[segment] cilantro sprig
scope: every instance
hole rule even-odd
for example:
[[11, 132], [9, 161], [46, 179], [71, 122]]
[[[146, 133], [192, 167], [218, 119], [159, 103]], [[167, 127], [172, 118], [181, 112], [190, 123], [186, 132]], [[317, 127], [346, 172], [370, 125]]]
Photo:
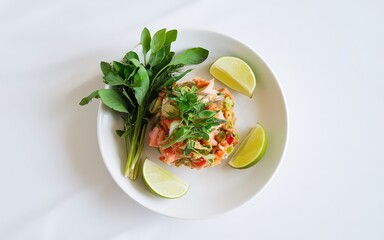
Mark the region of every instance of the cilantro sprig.
[[[120, 115], [124, 121], [123, 129], [116, 131], [123, 139], [127, 154], [126, 167], [124, 172], [125, 176], [133, 180], [137, 178], [141, 161], [140, 157], [143, 149], [146, 129], [148, 124], [148, 119], [152, 116], [149, 110], [151, 102], [157, 99], [158, 94], [162, 89], [170, 87], [193, 69], [185, 69], [186, 66], [199, 64], [207, 58], [209, 53], [206, 49], [198, 47], [188, 49], [179, 54], [175, 54], [171, 49], [172, 43], [176, 41], [178, 32], [174, 30], [167, 31], [165, 28], [157, 31], [152, 37], [148, 28], [143, 28], [140, 38], [140, 42], [142, 49], [142, 61], [137, 53], [133, 51], [127, 52], [121, 61], [101, 62], [100, 65], [103, 76], [104, 82], [108, 87], [94, 91], [89, 96], [85, 97], [80, 101], [80, 105], [85, 105], [95, 98], [101, 100], [103, 104]], [[186, 130], [183, 135], [187, 134]]]

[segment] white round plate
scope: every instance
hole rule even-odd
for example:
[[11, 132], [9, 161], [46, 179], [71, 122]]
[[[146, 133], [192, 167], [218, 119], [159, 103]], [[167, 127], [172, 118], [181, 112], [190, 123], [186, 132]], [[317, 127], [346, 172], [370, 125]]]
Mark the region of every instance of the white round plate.
[[[189, 80], [197, 76], [209, 79], [213, 78], [208, 71], [211, 64], [221, 56], [233, 56], [238, 57], [246, 61], [254, 71], [257, 81], [257, 85], [252, 99], [231, 90], [235, 103], [235, 115], [237, 119], [237, 128], [241, 140], [245, 137], [249, 130], [259, 122], [264, 126], [269, 140], [266, 152], [261, 161], [251, 168], [239, 170], [231, 168], [225, 159], [219, 166], [200, 170], [192, 170], [183, 166], [178, 168], [164, 164], [158, 160], [159, 153], [155, 148], [145, 147], [142, 158], [147, 157], [169, 170], [191, 185], [189, 192], [184, 196], [178, 199], [164, 199], [154, 195], [145, 187], [141, 174], [135, 182], [123, 177], [123, 170], [125, 166], [125, 155], [122, 140], [116, 135], [115, 130], [122, 128], [122, 120], [101, 104], [98, 113], [98, 139], [100, 150], [106, 166], [113, 178], [122, 190], [139, 203], [149, 209], [164, 215], [178, 218], [189, 219], [206, 218], [229, 211], [245, 203], [257, 195], [268, 183], [276, 171], [283, 157], [288, 135], [288, 124], [287, 111], [283, 94], [278, 81], [266, 63], [250, 48], [244, 44], [230, 37], [209, 31], [195, 30], [183, 30], [178, 32], [178, 38], [171, 48], [177, 53], [190, 47], [202, 47], [209, 50], [209, 57], [205, 62], [195, 67], [193, 71], [185, 76], [183, 80]], [[221, 88], [220, 83], [216, 80], [216, 86]]]

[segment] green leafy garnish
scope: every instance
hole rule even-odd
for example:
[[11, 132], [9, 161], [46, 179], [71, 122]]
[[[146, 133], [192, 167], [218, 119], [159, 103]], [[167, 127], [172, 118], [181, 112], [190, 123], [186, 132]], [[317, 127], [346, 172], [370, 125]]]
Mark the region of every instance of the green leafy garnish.
[[195, 86], [190, 86], [177, 85], [167, 91], [167, 96], [175, 106], [178, 111], [173, 112], [173, 118], [182, 119], [174, 132], [166, 138], [162, 147], [167, 148], [178, 142], [188, 141], [184, 150], [184, 154], [188, 154], [194, 150], [195, 142], [199, 140], [209, 140], [213, 127], [226, 123], [226, 121], [215, 117], [218, 111], [207, 110], [207, 103], [203, 102], [201, 97], [200, 100], [197, 93], [199, 89]]
[[[171, 30], [167, 31], [165, 28], [158, 31], [152, 36], [146, 27], [141, 31], [140, 42], [142, 49], [143, 62], [135, 51], [131, 51], [127, 52], [121, 61], [114, 61], [110, 63], [105, 62], [101, 62], [100, 67], [103, 74], [103, 78], [107, 88], [94, 91], [88, 96], [83, 98], [79, 104], [84, 105], [88, 104], [92, 99], [96, 98], [101, 100], [103, 104], [114, 111], [119, 113], [124, 121], [123, 129], [115, 131], [123, 140], [126, 147], [127, 157], [124, 175], [132, 180], [136, 179], [138, 174], [141, 163], [141, 155], [144, 144], [145, 134], [149, 119], [154, 111], [150, 111], [154, 106], [154, 102], [157, 98], [159, 92], [165, 88], [169, 88], [193, 69], [185, 69], [186, 66], [200, 64], [208, 57], [208, 50], [201, 48], [190, 48], [179, 54], [175, 54], [171, 49], [171, 44], [177, 40], [177, 30]], [[177, 128], [174, 133], [171, 141], [175, 142], [182, 141], [189, 134], [196, 134], [196, 130], [192, 128]], [[204, 117], [212, 115], [210, 113], [202, 113]], [[188, 110], [185, 107], [183, 114]]]

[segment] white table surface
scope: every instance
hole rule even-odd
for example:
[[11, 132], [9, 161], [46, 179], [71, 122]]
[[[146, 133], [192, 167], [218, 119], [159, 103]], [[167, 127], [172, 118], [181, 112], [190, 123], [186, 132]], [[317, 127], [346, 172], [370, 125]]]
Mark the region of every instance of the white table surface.
[[[109, 1], [52, 1], [2, 0], [0, 4], [0, 25], [1, 107], [0, 130], [1, 163], [0, 172], [0, 239], [263, 239], [384, 239], [384, 159], [383, 155], [384, 131], [384, 26], [384, 1], [223, 1]], [[139, 205], [117, 187], [103, 164], [96, 138], [96, 117], [98, 105], [96, 101], [85, 108], [77, 105], [81, 98], [102, 85], [100, 80], [99, 61], [119, 56], [135, 44], [144, 25], [153, 31], [162, 28], [189, 28], [213, 30], [232, 36], [246, 43], [256, 50], [272, 68], [279, 79], [287, 100], [290, 125], [289, 143], [282, 165], [273, 180], [262, 193], [243, 206], [223, 215], [203, 220], [179, 220], [156, 214]]]

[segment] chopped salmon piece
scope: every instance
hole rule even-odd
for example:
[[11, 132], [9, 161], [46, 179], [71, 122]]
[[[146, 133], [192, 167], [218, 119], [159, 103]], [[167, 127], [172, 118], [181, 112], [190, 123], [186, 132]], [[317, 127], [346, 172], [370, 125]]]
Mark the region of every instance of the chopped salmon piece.
[[198, 88], [203, 88], [209, 85], [209, 82], [207, 80], [199, 78], [196, 78], [193, 80]]
[[149, 134], [149, 146], [154, 147], [159, 147], [162, 142], [165, 138], [165, 131], [163, 129], [156, 126], [156, 127], [152, 129], [152, 130]]
[[196, 169], [200, 169], [206, 166], [207, 162], [204, 158], [201, 158], [200, 161], [194, 161], [193, 163]]
[[162, 155], [163, 153], [164, 159], [162, 161], [168, 164], [172, 163], [177, 160], [180, 159], [181, 159], [180, 152], [179, 150], [172, 147], [168, 147], [170, 148], [164, 149], [162, 151]]
[[218, 91], [226, 96], [231, 96], [231, 95], [228, 89], [227, 88], [223, 88], [219, 90]]

